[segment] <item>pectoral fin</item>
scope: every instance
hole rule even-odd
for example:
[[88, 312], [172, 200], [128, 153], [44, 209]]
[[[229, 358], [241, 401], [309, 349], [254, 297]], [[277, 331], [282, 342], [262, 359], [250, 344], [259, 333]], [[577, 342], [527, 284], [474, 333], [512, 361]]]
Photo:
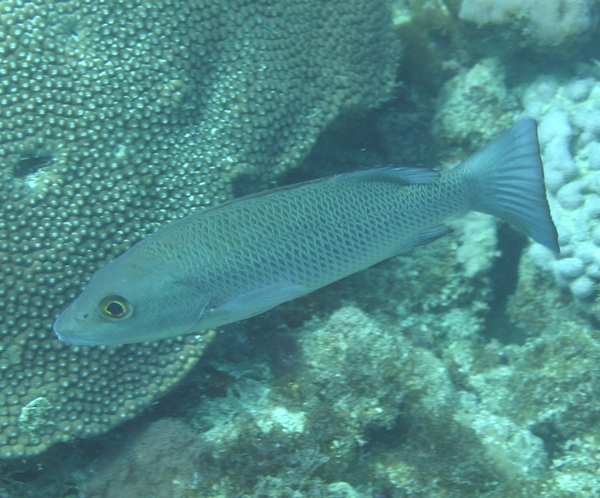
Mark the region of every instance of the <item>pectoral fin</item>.
[[216, 307], [215, 311], [224, 314], [239, 316], [239, 319], [250, 317], [268, 310], [284, 302], [289, 301], [310, 292], [310, 289], [302, 285], [287, 283], [280, 283], [257, 289], [241, 295], [230, 301], [222, 305]]

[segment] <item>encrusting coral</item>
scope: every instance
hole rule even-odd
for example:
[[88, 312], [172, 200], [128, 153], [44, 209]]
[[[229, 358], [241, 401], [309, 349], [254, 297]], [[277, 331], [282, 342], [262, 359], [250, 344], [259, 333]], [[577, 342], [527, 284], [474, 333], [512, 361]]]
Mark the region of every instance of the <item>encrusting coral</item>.
[[534, 44], [542, 47], [557, 46], [566, 42], [581, 39], [583, 34], [588, 34], [594, 24], [594, 18], [595, 0], [546, 0], [542, 2], [527, 0], [462, 0], [459, 12], [459, 16], [462, 20], [476, 23], [480, 27], [485, 26], [489, 31], [489, 25], [500, 25], [503, 32], [507, 33], [514, 39], [517, 35], [522, 43], [531, 40]]
[[366, 0], [323, 2], [314, 0], [276, 1], [272, 0], [219, 2], [162, 0], [154, 2], [105, 0], [56, 2], [11, 0], [2, 3], [0, 13], [0, 274], [0, 458], [21, 457], [39, 453], [56, 441], [98, 434], [135, 415], [188, 372], [210, 339], [202, 336], [118, 348], [73, 346], [57, 342], [51, 328], [55, 317], [78, 293], [94, 271], [167, 221], [231, 197], [233, 180], [241, 173], [258, 173], [264, 181], [300, 162], [325, 126], [346, 109], [373, 107], [391, 94], [399, 50], [385, 2]]

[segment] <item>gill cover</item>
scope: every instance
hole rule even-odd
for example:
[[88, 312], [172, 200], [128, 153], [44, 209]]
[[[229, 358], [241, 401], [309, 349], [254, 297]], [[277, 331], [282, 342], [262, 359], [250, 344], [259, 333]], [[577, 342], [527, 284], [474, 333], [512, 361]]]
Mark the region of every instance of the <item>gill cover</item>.
[[202, 293], [193, 280], [184, 276], [182, 272], [143, 253], [136, 253], [135, 247], [96, 272], [82, 293], [56, 320], [54, 328], [59, 339], [76, 344], [123, 344], [157, 340], [193, 332], [210, 300], [208, 295]]

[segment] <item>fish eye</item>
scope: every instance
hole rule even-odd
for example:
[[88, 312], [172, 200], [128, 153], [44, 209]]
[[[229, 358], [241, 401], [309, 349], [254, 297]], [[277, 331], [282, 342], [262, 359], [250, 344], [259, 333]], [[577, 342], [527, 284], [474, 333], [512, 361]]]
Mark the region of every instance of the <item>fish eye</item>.
[[133, 311], [133, 307], [127, 300], [120, 296], [108, 296], [99, 303], [99, 309], [102, 315], [107, 318], [119, 320], [129, 317]]

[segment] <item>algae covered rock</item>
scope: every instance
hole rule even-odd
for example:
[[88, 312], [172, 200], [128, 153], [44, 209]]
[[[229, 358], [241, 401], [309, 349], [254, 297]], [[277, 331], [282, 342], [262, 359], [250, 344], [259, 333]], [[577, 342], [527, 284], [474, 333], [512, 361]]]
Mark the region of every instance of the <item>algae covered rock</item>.
[[478, 62], [468, 70], [464, 70], [445, 83], [440, 95], [440, 100], [435, 120], [435, 132], [438, 139], [473, 150], [483, 146], [515, 122], [520, 112], [518, 101], [508, 90], [505, 83], [505, 70], [499, 59], [489, 58]]

